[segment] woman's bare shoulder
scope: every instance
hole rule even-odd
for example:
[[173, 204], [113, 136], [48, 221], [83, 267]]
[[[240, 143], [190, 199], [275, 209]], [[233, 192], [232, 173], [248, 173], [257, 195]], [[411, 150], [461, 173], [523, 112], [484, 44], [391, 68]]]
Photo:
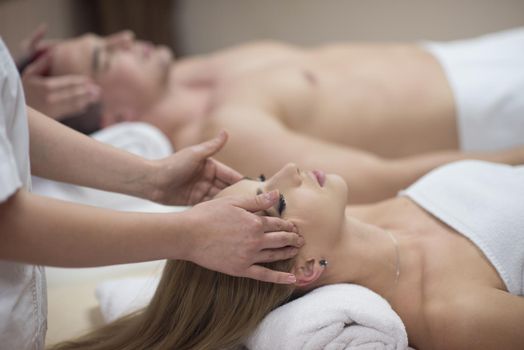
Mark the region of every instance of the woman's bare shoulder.
[[524, 333], [521, 328], [524, 323], [524, 297], [512, 295], [505, 291], [491, 287], [453, 290], [451, 286], [445, 297], [430, 301], [425, 306], [425, 313], [429, 327], [430, 338], [428, 343], [429, 348], [437, 350], [442, 349], [450, 350], [459, 349], [494, 349], [521, 350], [524, 343]]

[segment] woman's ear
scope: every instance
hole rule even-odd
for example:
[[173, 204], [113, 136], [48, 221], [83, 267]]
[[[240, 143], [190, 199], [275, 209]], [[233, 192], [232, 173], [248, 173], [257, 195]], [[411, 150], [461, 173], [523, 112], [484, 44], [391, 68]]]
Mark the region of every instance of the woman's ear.
[[318, 260], [314, 258], [310, 258], [304, 262], [300, 262], [293, 268], [293, 272], [297, 279], [296, 286], [301, 287], [305, 287], [317, 281], [322, 274], [324, 272], [325, 268], [321, 266]]

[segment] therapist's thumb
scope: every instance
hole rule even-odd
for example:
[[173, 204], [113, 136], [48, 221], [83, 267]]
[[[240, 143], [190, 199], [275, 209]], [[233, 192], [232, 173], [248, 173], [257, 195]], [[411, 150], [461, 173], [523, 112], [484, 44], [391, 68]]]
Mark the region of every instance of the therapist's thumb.
[[274, 190], [269, 192], [261, 194], [254, 197], [248, 196], [250, 197], [244, 197], [235, 204], [236, 206], [251, 212], [256, 212], [269, 209], [278, 201], [279, 197], [279, 190]]
[[24, 71], [23, 76], [32, 76], [39, 75], [39, 76], [43, 75], [50, 69], [51, 65], [51, 57], [50, 52], [45, 52], [33, 62], [29, 65], [27, 67]]
[[194, 146], [193, 145], [193, 150], [199, 157], [203, 158], [207, 158], [212, 156], [220, 150], [226, 143], [228, 138], [228, 135], [223, 129], [216, 137], [212, 139]]

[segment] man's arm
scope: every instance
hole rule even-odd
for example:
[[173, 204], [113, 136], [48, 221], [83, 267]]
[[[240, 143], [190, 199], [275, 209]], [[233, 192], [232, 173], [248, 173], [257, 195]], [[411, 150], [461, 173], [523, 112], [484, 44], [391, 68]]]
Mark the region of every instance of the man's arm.
[[269, 176], [277, 171], [288, 162], [293, 162], [305, 169], [317, 169], [341, 175], [349, 185], [348, 201], [352, 203], [363, 203], [386, 199], [396, 195], [398, 191], [405, 188], [429, 171], [443, 164], [463, 159], [476, 159], [509, 163], [524, 162], [524, 149], [503, 151], [496, 153], [463, 153], [456, 151], [440, 152], [395, 159], [386, 159], [364, 151], [325, 141], [289, 130], [275, 118], [262, 110], [249, 107], [223, 107], [217, 114], [218, 124], [230, 133], [229, 142], [216, 157], [227, 164], [250, 176], [256, 176], [262, 173]]

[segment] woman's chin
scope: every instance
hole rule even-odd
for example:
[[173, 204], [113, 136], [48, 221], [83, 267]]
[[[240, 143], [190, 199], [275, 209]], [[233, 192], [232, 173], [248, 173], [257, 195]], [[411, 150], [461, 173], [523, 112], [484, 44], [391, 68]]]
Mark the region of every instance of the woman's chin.
[[326, 174], [326, 179], [324, 185], [324, 187], [332, 189], [334, 193], [344, 198], [345, 202], [347, 197], [348, 186], [344, 179], [340, 176], [336, 174], [328, 174], [327, 176]]

